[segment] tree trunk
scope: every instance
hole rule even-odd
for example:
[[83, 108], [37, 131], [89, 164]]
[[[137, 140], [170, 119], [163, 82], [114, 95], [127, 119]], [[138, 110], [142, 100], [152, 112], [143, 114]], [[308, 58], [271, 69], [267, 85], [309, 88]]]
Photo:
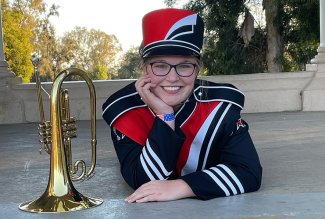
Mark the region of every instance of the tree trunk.
[[276, 21], [279, 11], [279, 1], [277, 0], [263, 0], [263, 6], [265, 10], [266, 21], [267, 37], [267, 43], [268, 47], [267, 56], [267, 60], [268, 72], [281, 72], [281, 68], [282, 64], [281, 60], [282, 52], [282, 46], [280, 34], [279, 29], [279, 22]]

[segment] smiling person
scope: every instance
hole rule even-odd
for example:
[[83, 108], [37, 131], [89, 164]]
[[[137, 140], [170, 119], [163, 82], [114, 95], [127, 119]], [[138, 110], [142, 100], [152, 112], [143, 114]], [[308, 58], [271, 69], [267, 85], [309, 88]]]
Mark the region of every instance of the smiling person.
[[139, 79], [111, 95], [103, 105], [103, 117], [111, 128], [111, 136], [121, 167], [121, 173], [126, 182], [135, 190], [125, 201], [134, 202], [167, 201], [191, 197], [206, 200], [218, 197], [235, 195], [258, 190], [261, 184], [262, 170], [257, 153], [248, 131], [248, 124], [242, 119], [240, 113], [244, 104], [244, 94], [235, 87], [229, 84], [219, 84], [197, 79], [197, 75], [202, 68], [200, 58], [203, 41], [204, 25], [202, 18], [194, 12], [187, 10], [170, 8], [153, 11], [143, 16], [143, 41], [140, 53], [142, 60], [143, 75]]

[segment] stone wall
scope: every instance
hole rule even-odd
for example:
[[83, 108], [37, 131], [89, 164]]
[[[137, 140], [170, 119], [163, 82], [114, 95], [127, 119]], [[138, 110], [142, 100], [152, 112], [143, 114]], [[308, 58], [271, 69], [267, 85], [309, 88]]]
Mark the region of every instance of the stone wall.
[[[242, 74], [244, 75], [231, 75], [209, 76], [202, 78], [215, 82], [225, 82], [233, 84], [245, 93], [246, 99], [244, 113], [274, 112], [289, 111], [298, 111], [302, 110], [309, 111], [316, 111], [325, 110], [325, 99], [320, 101], [319, 98], [325, 90], [318, 87], [324, 86], [321, 81], [319, 85], [314, 85], [318, 79], [313, 71], [308, 72], [276, 73]], [[0, 87], [0, 124], [37, 122], [40, 121], [35, 83], [23, 84], [17, 80], [11, 79], [7, 86]], [[80, 120], [90, 120], [89, 95], [85, 82], [64, 82], [64, 87], [69, 88], [71, 115]], [[96, 89], [97, 111], [96, 119], [101, 119], [101, 115], [102, 111], [101, 107], [107, 97], [122, 87], [132, 82], [134, 80], [108, 80], [106, 81], [93, 81]], [[46, 119], [49, 120], [49, 97], [43, 92], [44, 107], [46, 114]], [[50, 93], [51, 83], [43, 83], [43, 87]], [[310, 88], [311, 85], [316, 86], [318, 89]], [[314, 103], [317, 98], [317, 104]]]

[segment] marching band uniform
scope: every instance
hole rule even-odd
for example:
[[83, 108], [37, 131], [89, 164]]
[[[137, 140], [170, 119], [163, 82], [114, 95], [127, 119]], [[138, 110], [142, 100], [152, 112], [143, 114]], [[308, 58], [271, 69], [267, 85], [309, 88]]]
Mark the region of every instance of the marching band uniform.
[[[181, 179], [185, 181], [199, 199], [205, 200], [217, 197], [234, 195], [258, 190], [261, 184], [262, 170], [257, 153], [248, 131], [248, 125], [241, 117], [240, 112], [244, 105], [244, 94], [231, 84], [219, 84], [197, 79], [192, 93], [175, 113], [175, 130], [172, 129], [144, 103], [135, 88], [135, 82], [121, 89], [109, 97], [103, 105], [103, 117], [111, 129], [111, 136], [121, 167], [121, 172], [125, 180], [132, 188], [136, 189], [146, 182], [153, 180], [164, 180]], [[185, 10], [177, 9], [163, 9], [144, 17], [144, 47], [142, 51], [142, 57], [153, 55], [156, 51], [169, 53], [179, 47], [179, 52], [184, 52], [185, 43], [192, 45], [185, 51], [194, 53], [198, 56], [202, 45], [203, 25], [201, 18]], [[174, 28], [166, 28], [166, 32], [170, 33], [170, 29], [174, 29], [178, 34], [171, 34], [179, 36], [180, 30], [189, 33], [188, 28], [181, 27], [180, 20], [185, 21], [186, 25], [193, 24], [192, 32], [193, 36], [174, 41], [169, 39], [165, 40], [158, 40], [157, 35], [149, 40], [145, 36], [156, 35], [152, 31], [145, 35], [147, 25], [156, 25], [153, 21], [158, 18], [161, 22], [160, 27], [172, 16], [162, 16], [161, 13], [182, 14], [173, 21], [168, 22]], [[175, 45], [163, 46], [163, 44], [175, 43]], [[160, 51], [155, 49], [162, 46]], [[193, 17], [197, 20], [192, 22]]]
[[151, 180], [159, 180], [180, 178], [187, 182], [197, 197], [204, 200], [222, 196], [234, 195], [257, 190], [261, 183], [262, 170], [259, 159], [248, 131], [248, 124], [239, 116], [244, 103], [244, 96], [239, 90], [228, 84], [218, 84], [197, 80], [193, 93], [185, 102], [175, 116], [175, 131], [153, 113], [142, 101], [136, 91], [133, 83], [122, 89], [110, 97], [103, 106], [103, 117], [112, 129], [111, 134], [114, 146], [121, 165], [121, 172], [127, 183], [134, 189]]

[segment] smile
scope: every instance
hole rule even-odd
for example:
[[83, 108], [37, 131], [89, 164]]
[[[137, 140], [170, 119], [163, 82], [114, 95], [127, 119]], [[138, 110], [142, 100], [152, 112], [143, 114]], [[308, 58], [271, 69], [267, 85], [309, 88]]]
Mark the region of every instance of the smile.
[[176, 91], [180, 89], [180, 87], [178, 86], [176, 87], [163, 87], [164, 90], [169, 91]]

